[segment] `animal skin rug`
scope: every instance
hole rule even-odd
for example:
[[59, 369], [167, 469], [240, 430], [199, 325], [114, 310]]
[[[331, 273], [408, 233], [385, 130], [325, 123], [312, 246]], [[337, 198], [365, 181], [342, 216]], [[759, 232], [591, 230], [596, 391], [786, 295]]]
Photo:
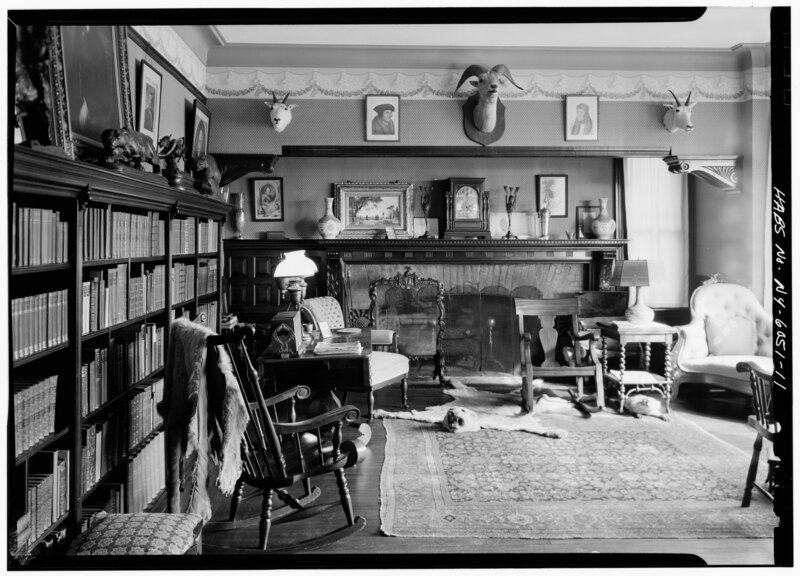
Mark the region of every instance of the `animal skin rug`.
[[[452, 409], [465, 409], [468, 415], [474, 414], [474, 419], [465, 426], [463, 431], [482, 429], [491, 429], [511, 431], [523, 431], [553, 438], [564, 438], [568, 433], [562, 429], [549, 429], [537, 418], [537, 414], [548, 412], [574, 412], [575, 408], [571, 402], [565, 399], [543, 395], [536, 401], [534, 413], [525, 413], [521, 407], [521, 398], [519, 389], [506, 393], [498, 393], [472, 388], [455, 379], [451, 379], [452, 388], [443, 391], [453, 397], [453, 401], [443, 405], [429, 407], [424, 410], [416, 410], [396, 412], [389, 412], [379, 409], [374, 412], [375, 418], [385, 418], [404, 419], [441, 424]], [[534, 388], [541, 388], [544, 383], [538, 378], [534, 383]], [[459, 414], [464, 414], [464, 410], [456, 410]], [[449, 429], [445, 423], [445, 429]]]

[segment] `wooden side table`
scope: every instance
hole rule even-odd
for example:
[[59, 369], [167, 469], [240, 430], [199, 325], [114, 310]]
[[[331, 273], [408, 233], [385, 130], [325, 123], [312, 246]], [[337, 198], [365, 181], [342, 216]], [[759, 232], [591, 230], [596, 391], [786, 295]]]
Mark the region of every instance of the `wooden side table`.
[[[676, 329], [663, 323], [634, 324], [626, 321], [615, 321], [613, 322], [598, 322], [597, 325], [600, 329], [602, 341], [602, 358], [604, 378], [618, 390], [620, 402], [619, 411], [623, 414], [625, 400], [632, 392], [649, 391], [657, 391], [665, 398], [666, 412], [669, 412], [672, 378], [671, 350]], [[630, 343], [645, 343], [644, 371], [626, 371], [626, 346]], [[665, 363], [663, 376], [650, 372], [651, 346], [653, 342], [665, 344]], [[621, 349], [619, 370], [608, 370], [608, 338], [618, 341]]]

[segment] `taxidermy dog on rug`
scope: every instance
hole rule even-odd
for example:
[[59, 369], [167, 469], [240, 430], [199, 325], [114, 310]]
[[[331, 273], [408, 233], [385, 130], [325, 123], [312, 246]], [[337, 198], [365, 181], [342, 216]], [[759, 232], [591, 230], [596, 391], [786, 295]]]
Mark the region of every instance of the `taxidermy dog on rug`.
[[624, 402], [624, 408], [632, 414], [638, 419], [644, 416], [651, 416], [660, 419], [664, 421], [668, 421], [668, 417], [662, 413], [661, 406], [661, 400], [641, 394], [635, 394], [626, 398]]
[[[538, 379], [533, 383], [538, 398], [535, 413], [526, 413], [521, 409], [519, 390], [508, 393], [497, 393], [470, 388], [457, 380], [452, 379], [452, 389], [446, 389], [445, 393], [453, 397], [453, 402], [438, 406], [432, 406], [420, 411], [388, 412], [379, 409], [373, 414], [378, 418], [391, 418], [406, 419], [434, 423], [440, 423], [444, 430], [452, 432], [468, 432], [486, 429], [525, 431], [551, 438], [561, 438], [566, 436], [566, 431], [559, 429], [549, 429], [536, 415], [551, 412], [572, 412], [575, 408], [574, 400], [561, 398], [550, 390], [543, 387], [544, 382]], [[598, 411], [583, 405], [588, 410]]]

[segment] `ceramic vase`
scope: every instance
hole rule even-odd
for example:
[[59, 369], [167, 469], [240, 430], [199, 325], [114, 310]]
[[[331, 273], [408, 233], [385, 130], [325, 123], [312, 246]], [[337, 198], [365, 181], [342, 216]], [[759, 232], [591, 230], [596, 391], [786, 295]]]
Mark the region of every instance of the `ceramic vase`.
[[592, 222], [591, 227], [592, 231], [598, 239], [613, 239], [616, 228], [616, 223], [610, 216], [607, 209], [608, 198], [599, 198], [600, 208], [600, 215]]
[[333, 206], [334, 198], [326, 198], [326, 211], [322, 218], [319, 219], [318, 224], [320, 235], [325, 239], [331, 239], [336, 238], [342, 229], [341, 221], [334, 215]]
[[550, 218], [551, 214], [548, 208], [544, 208], [539, 212], [540, 224], [540, 233], [541, 231], [540, 239], [549, 239], [549, 232]]

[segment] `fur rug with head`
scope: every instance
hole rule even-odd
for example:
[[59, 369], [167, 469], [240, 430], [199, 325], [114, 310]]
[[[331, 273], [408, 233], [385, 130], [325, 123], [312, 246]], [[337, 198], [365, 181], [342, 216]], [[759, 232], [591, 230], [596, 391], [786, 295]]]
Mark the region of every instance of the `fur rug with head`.
[[423, 410], [389, 412], [379, 409], [374, 412], [375, 418], [387, 418], [404, 419], [441, 424], [444, 430], [457, 433], [489, 429], [529, 432], [551, 438], [561, 438], [566, 436], [567, 432], [559, 428], [548, 429], [536, 415], [548, 412], [573, 412], [578, 416], [574, 402], [557, 396], [540, 393], [545, 390], [544, 383], [541, 379], [534, 380], [534, 390], [540, 391], [533, 413], [525, 413], [521, 407], [521, 398], [519, 389], [510, 392], [500, 393], [481, 390], [467, 386], [455, 379], [451, 379], [452, 389], [445, 389], [445, 393], [453, 397], [453, 401], [443, 405], [429, 407]]

